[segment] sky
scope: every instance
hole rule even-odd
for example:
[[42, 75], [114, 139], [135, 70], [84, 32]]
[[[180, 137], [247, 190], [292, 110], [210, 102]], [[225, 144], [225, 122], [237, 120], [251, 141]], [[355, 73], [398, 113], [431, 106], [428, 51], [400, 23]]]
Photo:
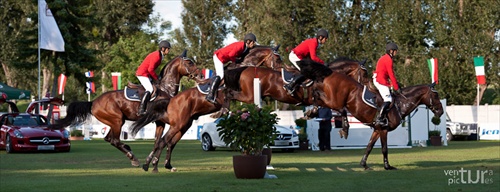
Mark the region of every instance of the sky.
[[[159, 13], [163, 20], [172, 22], [172, 29], [174, 29], [182, 27], [181, 13], [183, 9], [183, 6], [181, 0], [152, 0], [155, 2], [155, 6], [153, 8], [153, 14], [155, 14]], [[227, 38], [225, 39], [224, 44], [227, 45], [230, 43], [237, 41], [232, 34], [229, 34]]]

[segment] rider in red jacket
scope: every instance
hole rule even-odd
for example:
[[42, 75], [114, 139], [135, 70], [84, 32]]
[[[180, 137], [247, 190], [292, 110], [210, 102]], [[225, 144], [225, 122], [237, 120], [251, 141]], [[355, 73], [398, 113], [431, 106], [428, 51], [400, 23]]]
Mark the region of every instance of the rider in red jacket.
[[256, 41], [256, 37], [253, 33], [249, 33], [244, 36], [244, 41], [235, 42], [214, 52], [213, 59], [215, 67], [216, 76], [209, 92], [206, 98], [210, 103], [216, 104], [216, 98], [217, 98], [216, 94], [221, 81], [224, 77], [224, 63], [231, 61], [235, 64], [237, 58], [242, 56], [251, 49], [255, 46]]
[[171, 47], [169, 42], [164, 40], [159, 43], [159, 50], [151, 53], [147, 55], [147, 56], [141, 64], [136, 71], [136, 75], [142, 85], [146, 89], [145, 93], [142, 98], [137, 115], [144, 115], [146, 112], [147, 103], [150, 99], [153, 91], [153, 87], [150, 81], [150, 77], [157, 84], [159, 80], [155, 70], [161, 63], [162, 59], [168, 54]]
[[[299, 70], [301, 69], [296, 62], [306, 58], [310, 58], [314, 61], [319, 63], [324, 64], [324, 61], [317, 56], [316, 51], [320, 45], [325, 43], [329, 37], [328, 38], [328, 33], [325, 29], [320, 29], [317, 33], [316, 37], [307, 39], [293, 49], [289, 55], [289, 59], [292, 64]], [[306, 79], [302, 75], [298, 75], [293, 78], [290, 84], [285, 84], [283, 89], [287, 90], [288, 94], [292, 95], [295, 90], [295, 86], [302, 83]]]
[[389, 87], [391, 86], [395, 91], [400, 92], [396, 78], [394, 74], [393, 65], [393, 57], [397, 54], [398, 48], [395, 43], [388, 43], [386, 46], [386, 53], [379, 59], [377, 63], [376, 68], [373, 74], [373, 82], [379, 91], [381, 97], [383, 98], [384, 102], [383, 106], [379, 109], [378, 114], [379, 114], [377, 119], [376, 124], [383, 126], [387, 126], [388, 122], [386, 117], [388, 112], [388, 109], [392, 101], [392, 99]]

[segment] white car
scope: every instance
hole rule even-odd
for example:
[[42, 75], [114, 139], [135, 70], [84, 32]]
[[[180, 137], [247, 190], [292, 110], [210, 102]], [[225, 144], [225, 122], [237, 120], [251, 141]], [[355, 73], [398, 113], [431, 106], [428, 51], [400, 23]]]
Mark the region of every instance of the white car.
[[[297, 132], [291, 128], [285, 126], [279, 125], [275, 125], [278, 134], [274, 142], [270, 147], [273, 149], [280, 149], [287, 152], [292, 152], [299, 147], [299, 140]], [[217, 147], [230, 147], [221, 140], [219, 133], [217, 130], [217, 125], [221, 118], [219, 118], [213, 122], [203, 124], [203, 127], [200, 133], [201, 137], [201, 146], [204, 151], [213, 151]]]

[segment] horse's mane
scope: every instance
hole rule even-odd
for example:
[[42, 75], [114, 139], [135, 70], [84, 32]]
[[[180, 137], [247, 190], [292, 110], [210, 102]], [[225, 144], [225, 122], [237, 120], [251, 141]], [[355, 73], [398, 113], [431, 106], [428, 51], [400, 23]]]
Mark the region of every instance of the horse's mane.
[[240, 85], [239, 83], [241, 74], [244, 70], [248, 68], [249, 67], [241, 67], [239, 68], [238, 68], [227, 70], [224, 73], [224, 80], [226, 87], [227, 88], [231, 90], [238, 91], [240, 91], [241, 90]]
[[332, 74], [333, 72], [331, 69], [324, 65], [320, 63], [314, 61], [310, 59], [304, 59], [302, 60], [297, 62], [301, 70], [300, 70], [302, 75], [304, 75], [304, 77], [318, 81], [321, 81], [326, 77]]
[[160, 81], [162, 79], [164, 74], [165, 74], [165, 70], [167, 69], [167, 66], [171, 66], [169, 65], [175, 61], [175, 60], [179, 58], [184, 59], [188, 59], [192, 61], [192, 59], [186, 57], [187, 53], [187, 50], [184, 50], [182, 54], [176, 57], [171, 60], [166, 64], [163, 66], [159, 75], [159, 76]]
[[340, 62], [359, 62], [356, 60], [352, 59], [348, 57], [342, 56], [343, 57], [339, 57], [335, 59], [331, 62], [329, 64]]

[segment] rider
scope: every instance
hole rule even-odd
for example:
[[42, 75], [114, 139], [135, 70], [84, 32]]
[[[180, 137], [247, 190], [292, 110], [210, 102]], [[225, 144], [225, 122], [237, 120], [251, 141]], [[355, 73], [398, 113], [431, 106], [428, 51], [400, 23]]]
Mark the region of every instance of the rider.
[[386, 45], [386, 53], [379, 59], [377, 63], [376, 68], [373, 74], [373, 82], [376, 87], [379, 91], [380, 95], [383, 99], [384, 102], [382, 107], [378, 110], [378, 117], [376, 121], [376, 125], [387, 126], [388, 122], [386, 118], [388, 111], [388, 109], [392, 101], [392, 99], [389, 87], [391, 85], [396, 92], [400, 92], [396, 78], [394, 74], [393, 67], [393, 57], [397, 54], [398, 48], [396, 44], [391, 42]]
[[[319, 63], [324, 64], [324, 61], [319, 58], [316, 54], [316, 50], [318, 49], [320, 45], [325, 43], [329, 39], [328, 32], [324, 29], [320, 29], [317, 33], [316, 37], [307, 39], [294, 48], [289, 55], [289, 60], [300, 72], [300, 68], [296, 62], [306, 58], [310, 58], [314, 61]], [[306, 79], [302, 75], [298, 75], [288, 84], [284, 85], [284, 89], [288, 91], [288, 94], [292, 95], [295, 90], [295, 86], [302, 83]]]
[[162, 59], [168, 54], [171, 47], [170, 42], [164, 40], [159, 43], [159, 50], [151, 53], [147, 55], [147, 56], [141, 64], [136, 71], [136, 75], [145, 90], [145, 92], [142, 98], [137, 115], [144, 115], [146, 112], [147, 103], [150, 99], [153, 91], [153, 87], [150, 81], [151, 77], [155, 84], [158, 84], [159, 82], [158, 76], [155, 71], [157, 67], [161, 64]]
[[216, 94], [221, 81], [224, 77], [224, 63], [231, 61], [235, 65], [237, 57], [242, 57], [248, 51], [254, 47], [256, 42], [256, 37], [253, 33], [249, 33], [244, 36], [244, 41], [235, 42], [215, 51], [214, 54], [213, 59], [215, 67], [215, 72], [216, 74], [215, 79], [212, 85], [209, 93], [205, 98], [210, 102], [216, 105]]

